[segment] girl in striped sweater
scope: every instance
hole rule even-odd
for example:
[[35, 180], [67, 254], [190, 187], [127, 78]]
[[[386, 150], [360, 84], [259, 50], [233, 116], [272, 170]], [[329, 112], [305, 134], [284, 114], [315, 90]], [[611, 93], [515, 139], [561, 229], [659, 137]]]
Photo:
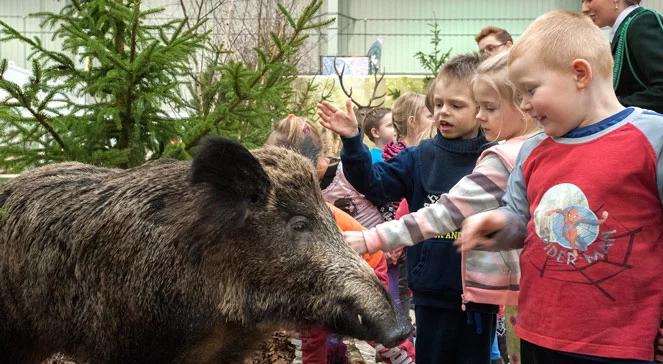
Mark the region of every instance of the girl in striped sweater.
[[[390, 251], [402, 246], [410, 246], [435, 236], [455, 235], [466, 217], [480, 212], [497, 208], [506, 189], [506, 183], [521, 145], [531, 135], [539, 131], [538, 124], [519, 109], [520, 97], [507, 76], [507, 52], [484, 60], [478, 69], [472, 85], [474, 97], [479, 106], [477, 115], [487, 140], [501, 142], [483, 152], [471, 174], [464, 177], [446, 194], [442, 195], [436, 203], [404, 216], [400, 219], [382, 223], [369, 230], [345, 232], [346, 241], [359, 253], [382, 251]], [[473, 251], [463, 256], [463, 281], [464, 301], [495, 304], [516, 304], [519, 273], [517, 252], [487, 252]], [[497, 267], [494, 262], [501, 262]]]

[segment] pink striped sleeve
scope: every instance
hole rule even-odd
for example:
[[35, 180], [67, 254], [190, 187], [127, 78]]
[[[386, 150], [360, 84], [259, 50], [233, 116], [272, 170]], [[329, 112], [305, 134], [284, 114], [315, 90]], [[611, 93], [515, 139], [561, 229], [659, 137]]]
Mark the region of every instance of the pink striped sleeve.
[[382, 250], [389, 251], [401, 246], [410, 246], [438, 235], [442, 235], [457, 230], [466, 217], [479, 212], [493, 209], [499, 207], [509, 174], [509, 170], [500, 157], [494, 154], [490, 154], [481, 159], [471, 174], [461, 179], [447, 194], [443, 195], [437, 203], [404, 216], [399, 220], [392, 220], [378, 225], [364, 236], [372, 241], [367, 241], [367, 246], [378, 247]]

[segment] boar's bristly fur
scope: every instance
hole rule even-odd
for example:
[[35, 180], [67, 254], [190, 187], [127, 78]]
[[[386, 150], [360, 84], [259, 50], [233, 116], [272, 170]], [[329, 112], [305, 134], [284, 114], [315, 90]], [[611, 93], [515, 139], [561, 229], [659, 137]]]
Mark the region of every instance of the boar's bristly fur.
[[367, 265], [346, 244], [323, 200], [310, 161], [288, 150], [269, 146], [251, 153], [236, 143], [214, 137], [204, 143], [192, 161], [156, 161], [128, 170], [103, 169], [78, 163], [55, 164], [26, 172], [0, 188], [0, 363], [38, 363], [54, 352], [62, 352], [84, 363], [237, 363], [267, 330], [282, 325], [322, 325], [352, 336], [393, 344], [407, 335], [410, 329], [399, 322], [392, 304]]

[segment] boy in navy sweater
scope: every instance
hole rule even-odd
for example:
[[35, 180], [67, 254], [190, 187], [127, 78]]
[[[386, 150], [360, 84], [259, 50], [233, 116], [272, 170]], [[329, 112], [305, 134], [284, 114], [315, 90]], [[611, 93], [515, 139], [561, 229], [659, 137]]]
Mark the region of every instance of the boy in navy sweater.
[[[479, 123], [475, 117], [477, 108], [471, 93], [471, 80], [481, 58], [475, 54], [459, 55], [446, 63], [433, 83], [433, 109], [434, 119], [439, 131], [436, 137], [422, 142], [419, 146], [406, 149], [388, 161], [371, 165], [370, 151], [361, 143], [361, 134], [349, 99], [345, 112], [326, 102], [320, 105], [318, 111], [322, 125], [340, 135], [343, 142], [342, 160], [345, 175], [355, 188], [374, 203], [379, 204], [406, 198], [412, 211], [436, 202], [440, 195], [445, 193], [463, 177], [471, 172], [480, 153], [490, 145], [479, 131]], [[468, 304], [466, 312], [461, 309], [460, 257], [451, 244], [457, 236], [456, 232], [428, 240], [407, 250], [409, 284], [413, 292], [417, 327], [416, 353], [419, 364], [490, 363], [490, 350], [495, 328], [496, 305]]]

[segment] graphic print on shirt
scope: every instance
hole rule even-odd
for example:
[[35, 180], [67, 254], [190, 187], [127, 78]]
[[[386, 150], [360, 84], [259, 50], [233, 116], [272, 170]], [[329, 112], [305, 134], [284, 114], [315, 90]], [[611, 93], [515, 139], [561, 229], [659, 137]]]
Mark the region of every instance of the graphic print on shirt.
[[546, 191], [535, 211], [533, 219], [536, 234], [541, 238], [546, 259], [545, 264], [536, 267], [543, 277], [572, 283], [589, 284], [595, 287], [610, 299], [614, 300], [613, 296], [601, 287], [602, 282], [632, 267], [628, 264], [629, 253], [621, 256], [609, 255], [611, 248], [617, 243], [623, 242], [628, 245], [627, 253], [640, 229], [619, 234], [616, 229], [606, 228], [604, 224], [608, 219], [609, 214], [606, 210], [592, 211], [586, 196], [578, 186], [566, 183], [554, 186]]
[[[445, 234], [437, 235], [433, 236], [433, 238], [438, 239], [442, 239], [455, 240], [459, 238], [460, 236], [460, 232], [461, 231], [457, 230], [455, 231], [449, 232]], [[428, 194], [427, 197], [427, 202], [423, 203], [423, 207], [428, 207], [437, 203], [440, 199], [442, 195], [440, 194]]]
[[423, 207], [427, 207], [436, 203], [441, 197], [441, 195], [439, 194], [429, 194], [427, 197], [428, 202], [423, 203]]
[[[534, 214], [534, 222], [537, 234], [546, 244], [546, 251], [551, 250], [551, 243], [557, 246], [556, 252], [563, 249], [568, 252], [566, 264], [575, 263], [580, 249], [580, 254], [589, 252], [599, 236], [600, 225], [608, 219], [608, 211], [603, 211], [599, 219], [589, 207], [589, 203], [584, 193], [576, 185], [565, 183], [554, 186], [544, 194]], [[568, 258], [572, 253], [573, 259]]]

